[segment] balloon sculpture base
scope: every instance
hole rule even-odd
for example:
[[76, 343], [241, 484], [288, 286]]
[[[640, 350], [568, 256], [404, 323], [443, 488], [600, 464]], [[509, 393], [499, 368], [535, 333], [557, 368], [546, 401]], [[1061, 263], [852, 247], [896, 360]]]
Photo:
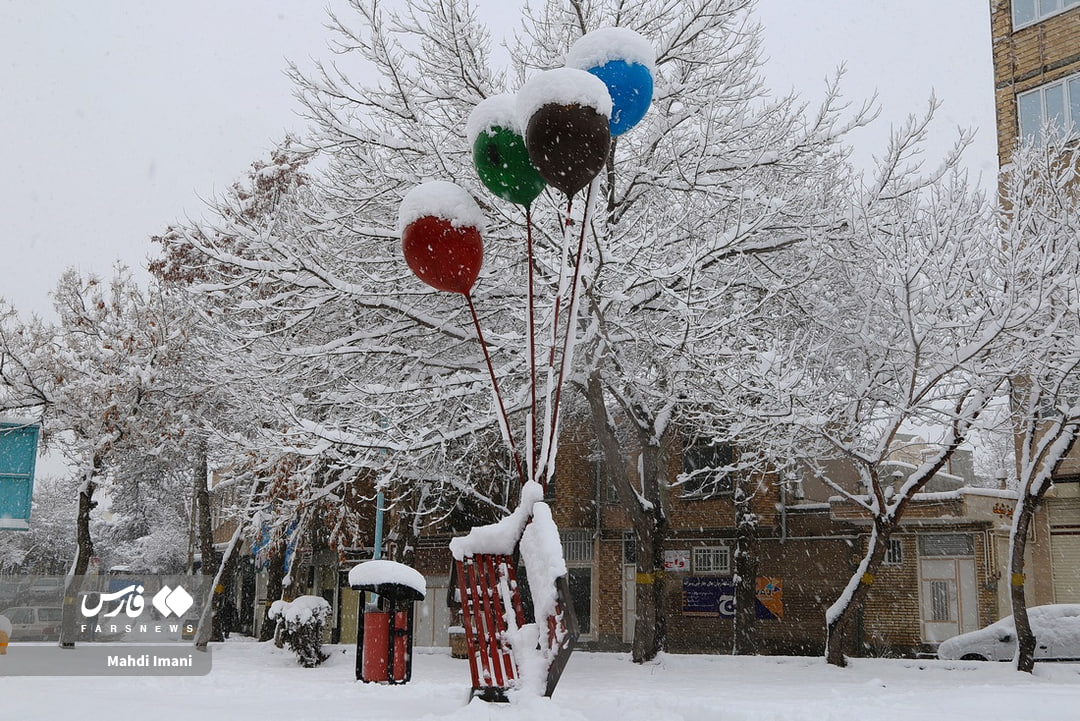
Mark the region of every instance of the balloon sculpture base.
[[[452, 570], [468, 650], [473, 696], [492, 701], [506, 701], [511, 690], [552, 696], [579, 636], [558, 529], [547, 505], [541, 501], [543, 489], [533, 481], [523, 487], [522, 501], [511, 515], [492, 525], [474, 528], [467, 536], [451, 540], [451, 551], [455, 560]], [[536, 621], [527, 624], [517, 577], [518, 558], [528, 578]]]
[[[478, 554], [456, 562], [454, 569], [461, 601], [468, 657], [472, 679], [471, 697], [498, 703], [509, 701], [508, 693], [519, 686], [521, 674], [515, 650], [508, 641], [510, 625], [506, 616], [507, 608], [513, 613], [514, 628], [520, 628], [525, 621], [512, 555]], [[544, 696], [552, 696], [579, 638], [579, 631], [571, 600], [567, 576], [560, 576], [555, 583], [557, 612], [542, 620], [541, 626], [546, 630], [546, 644], [551, 651], [544, 687]]]

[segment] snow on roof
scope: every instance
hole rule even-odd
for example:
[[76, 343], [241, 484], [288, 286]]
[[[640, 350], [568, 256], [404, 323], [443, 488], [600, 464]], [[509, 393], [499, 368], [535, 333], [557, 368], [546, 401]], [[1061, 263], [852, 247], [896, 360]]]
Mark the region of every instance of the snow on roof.
[[[827, 511], [831, 509], [830, 503], [824, 502], [797, 502], [799, 503], [787, 504], [784, 507], [787, 512], [814, 512]], [[776, 504], [778, 508], [782, 504]]]
[[414, 589], [422, 596], [426, 596], [426, 581], [423, 575], [418, 571], [409, 566], [393, 561], [380, 559], [363, 562], [351, 569], [348, 576], [348, 580], [351, 587], [374, 586], [385, 584], [395, 584]]
[[472, 528], [467, 535], [453, 538], [450, 542], [450, 550], [454, 558], [459, 561], [468, 556], [479, 554], [512, 554], [528, 522], [535, 504], [543, 499], [543, 487], [535, 481], [530, 481], [522, 487], [520, 503], [510, 515], [493, 524]]
[[927, 501], [950, 500], [956, 500], [961, 498], [966, 495], [972, 495], [992, 497], [1015, 500], [1017, 496], [1014, 491], [998, 489], [965, 486], [953, 491], [918, 493], [912, 496], [913, 500]]
[[580, 105], [594, 108], [598, 114], [610, 119], [613, 106], [612, 100], [605, 83], [597, 77], [581, 69], [566, 67], [541, 72], [530, 78], [518, 92], [516, 102], [520, 127], [527, 128], [529, 120], [538, 109], [545, 105], [553, 103], [564, 105]]
[[30, 417], [0, 414], [0, 424], [6, 425], [23, 426], [30, 426], [38, 424], [39, 421]]
[[614, 60], [620, 60], [645, 66], [651, 73], [655, 73], [655, 51], [651, 43], [637, 32], [625, 27], [606, 27], [589, 32], [574, 43], [564, 60], [567, 66], [584, 70], [602, 66]]
[[473, 146], [479, 134], [492, 128], [504, 128], [522, 134], [515, 98], [509, 94], [501, 94], [486, 98], [474, 107], [466, 123], [466, 135], [469, 147]]
[[[920, 501], [937, 501], [960, 500], [966, 495], [991, 497], [1012, 500], [1017, 498], [1016, 492], [1011, 490], [969, 486], [965, 486], [955, 490], [936, 492], [925, 492], [913, 494], [911, 500]], [[849, 500], [848, 496], [835, 495], [829, 497], [829, 503], [839, 503]], [[863, 494], [855, 498], [869, 499], [867, 495]]]
[[484, 215], [472, 196], [464, 189], [454, 183], [446, 181], [428, 181], [416, 186], [405, 195], [399, 207], [398, 231], [401, 235], [407, 226], [419, 218], [433, 216], [447, 220], [455, 227], [476, 227], [482, 234], [486, 224]]

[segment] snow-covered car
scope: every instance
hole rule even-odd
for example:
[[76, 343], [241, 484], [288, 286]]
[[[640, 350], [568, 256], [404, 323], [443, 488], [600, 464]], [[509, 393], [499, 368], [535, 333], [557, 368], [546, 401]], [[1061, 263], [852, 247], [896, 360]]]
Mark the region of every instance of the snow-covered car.
[[64, 579], [59, 577], [39, 577], [32, 582], [26, 593], [29, 599], [40, 601], [47, 601], [58, 602], [62, 601], [64, 592]]
[[12, 626], [11, 641], [46, 641], [57, 640], [60, 634], [63, 610], [59, 607], [21, 606], [4, 609], [0, 614], [8, 618]]
[[[1080, 660], [1080, 604], [1055, 604], [1029, 608], [1028, 613], [1032, 629], [1036, 639], [1035, 660]], [[936, 654], [942, 659], [1010, 661], [1015, 657], [1017, 650], [1015, 624], [1012, 616], [1008, 616], [982, 629], [958, 635], [941, 643]]]

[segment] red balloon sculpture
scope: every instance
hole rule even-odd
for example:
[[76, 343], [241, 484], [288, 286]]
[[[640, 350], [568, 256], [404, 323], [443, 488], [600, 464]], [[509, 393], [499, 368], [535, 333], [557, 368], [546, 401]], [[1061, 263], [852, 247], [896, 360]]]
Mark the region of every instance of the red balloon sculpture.
[[448, 219], [427, 214], [409, 223], [402, 232], [402, 248], [408, 266], [423, 281], [438, 290], [466, 294], [470, 292], [479, 274], [483, 255], [482, 240], [479, 230], [473, 226], [456, 226]]
[[407, 264], [417, 277], [437, 290], [464, 295], [483, 352], [497, 402], [500, 416], [522, 484], [527, 480], [520, 458], [510, 435], [508, 416], [470, 291], [477, 280], [482, 265], [483, 247], [481, 233], [484, 217], [472, 196], [458, 185], [444, 181], [429, 181], [414, 188], [403, 198], [399, 211], [398, 225], [402, 240], [402, 248]]

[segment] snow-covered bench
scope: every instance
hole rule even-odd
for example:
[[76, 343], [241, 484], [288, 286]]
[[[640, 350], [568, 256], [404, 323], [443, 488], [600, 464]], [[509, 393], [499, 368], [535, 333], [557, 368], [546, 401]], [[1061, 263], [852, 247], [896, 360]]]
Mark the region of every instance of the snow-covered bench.
[[[520, 505], [511, 515], [494, 524], [472, 529], [468, 535], [452, 539], [450, 546], [454, 561], [474, 694], [486, 700], [505, 701], [509, 690], [520, 690], [551, 696], [578, 637], [578, 629], [571, 602], [560, 538], [549, 508], [542, 500], [543, 488], [531, 481], [523, 486]], [[524, 566], [533, 603], [535, 621], [526, 623], [516, 572], [515, 559], [519, 556]]]

